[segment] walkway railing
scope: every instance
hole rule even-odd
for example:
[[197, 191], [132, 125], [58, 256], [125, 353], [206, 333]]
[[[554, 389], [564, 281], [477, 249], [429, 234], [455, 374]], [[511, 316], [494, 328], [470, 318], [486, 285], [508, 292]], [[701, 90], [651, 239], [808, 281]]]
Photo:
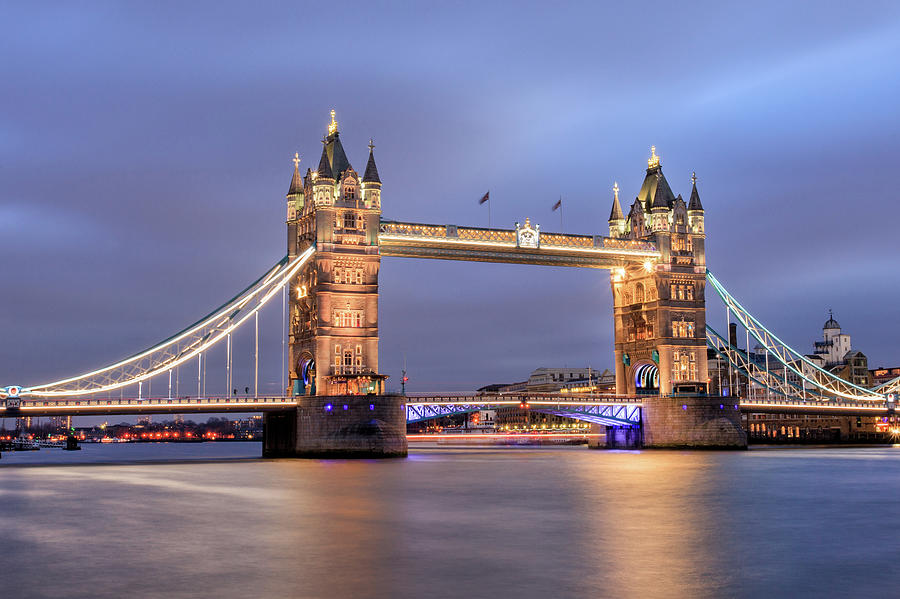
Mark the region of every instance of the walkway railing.
[[34, 416], [64, 414], [87, 414], [91, 413], [106, 414], [152, 413], [231, 412], [238, 411], [251, 412], [289, 409], [297, 406], [297, 397], [214, 397], [151, 398], [103, 399], [22, 399], [16, 408], [8, 408], [0, 404], [0, 417], [19, 416]]
[[[488, 245], [516, 248], [517, 242], [516, 231], [511, 229], [499, 229], [386, 221], [380, 223], [379, 235], [382, 245], [395, 241], [403, 242], [418, 241], [434, 243]], [[625, 239], [614, 239], [609, 237], [558, 233], [539, 232], [538, 249], [560, 249], [607, 253], [628, 254], [654, 258], [658, 257], [659, 253], [654, 244], [644, 241]]]

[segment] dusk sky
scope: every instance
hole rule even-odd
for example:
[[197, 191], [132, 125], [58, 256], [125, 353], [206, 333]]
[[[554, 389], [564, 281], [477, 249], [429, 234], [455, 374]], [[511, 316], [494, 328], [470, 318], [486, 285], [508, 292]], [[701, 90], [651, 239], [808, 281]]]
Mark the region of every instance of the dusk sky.
[[[352, 166], [363, 169], [370, 136], [383, 183], [383, 218], [442, 224], [487, 225], [488, 211], [477, 200], [490, 189], [493, 226], [510, 227], [528, 217], [547, 231], [560, 230], [560, 215], [550, 208], [562, 195], [564, 232], [606, 235], [614, 180], [626, 205], [639, 191], [653, 144], [672, 190], [688, 198], [693, 170], [706, 213], [708, 267], [758, 318], [799, 351], [811, 352], [830, 309], [872, 366], [900, 366], [898, 253], [900, 122], [900, 3], [849, 3], [672, 3], [373, 3], [46, 3], [2, 2], [0, 11], [0, 384], [38, 384], [99, 367], [164, 339], [228, 299], [285, 254], [285, 200], [296, 151], [315, 169], [332, 107]], [[384, 258], [380, 278], [380, 364], [396, 388], [405, 353], [413, 391], [470, 390], [488, 383], [522, 381], [537, 366], [612, 368], [612, 302], [607, 271]], [[264, 388], [278, 389], [280, 342], [277, 321], [266, 322]], [[708, 289], [709, 323], [725, 329], [722, 305]]]

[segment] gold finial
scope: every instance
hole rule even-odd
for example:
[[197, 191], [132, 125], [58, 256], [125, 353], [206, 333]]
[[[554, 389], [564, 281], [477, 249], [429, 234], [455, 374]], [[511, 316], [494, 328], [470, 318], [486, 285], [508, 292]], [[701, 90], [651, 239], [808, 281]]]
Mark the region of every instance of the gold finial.
[[692, 172], [692, 178], [691, 176], [692, 184], [695, 185], [696, 185], [697, 178], [696, 173], [697, 172]]
[[648, 160], [648, 168], [654, 168], [659, 166], [659, 158], [656, 154], [655, 145], [651, 147], [651, 156]]
[[615, 200], [618, 201], [618, 197], [619, 189], [617, 182], [614, 182], [614, 184], [613, 188]]
[[370, 140], [368, 146], [368, 147], [371, 153], [373, 151], [375, 146], [373, 138], [370, 138]]
[[335, 119], [336, 114], [334, 109], [330, 110], [331, 121], [328, 127], [328, 134], [331, 135], [335, 134], [337, 131], [337, 123]]
[[295, 170], [298, 170], [300, 161], [299, 153], [295, 152], [294, 156], [293, 161], [295, 165]]

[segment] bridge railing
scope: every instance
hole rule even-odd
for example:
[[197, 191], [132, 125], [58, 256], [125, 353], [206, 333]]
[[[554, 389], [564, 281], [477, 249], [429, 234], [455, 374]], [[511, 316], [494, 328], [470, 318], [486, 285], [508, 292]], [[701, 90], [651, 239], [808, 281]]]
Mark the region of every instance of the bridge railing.
[[893, 410], [894, 405], [888, 401], [882, 402], [842, 400], [826, 401], [821, 400], [783, 399], [742, 399], [738, 401], [741, 407], [780, 407], [795, 408], [799, 410], [810, 408], [821, 408], [825, 409], [873, 411]]
[[645, 398], [641, 396], [626, 396], [595, 394], [540, 394], [522, 393], [500, 394], [456, 394], [443, 393], [439, 394], [407, 394], [406, 404], [456, 404], [517, 405], [526, 404], [543, 405], [547, 404], [612, 405], [628, 404], [633, 405], [641, 405]]
[[[517, 239], [515, 230], [415, 223], [388, 221], [381, 221], [379, 233], [387, 239], [394, 238], [440, 240], [507, 245], [516, 248]], [[591, 250], [598, 249], [649, 252], [656, 252], [657, 248], [650, 242], [626, 239], [615, 239], [603, 236], [581, 235], [560, 233], [540, 232], [540, 247]]]
[[150, 398], [96, 399], [24, 399], [19, 402], [19, 410], [25, 410], [41, 408], [106, 408], [122, 406], [135, 408], [157, 406], [187, 407], [200, 406], [245, 406], [249, 407], [279, 405], [291, 406], [297, 404], [297, 398], [276, 396], [268, 397], [245, 397], [210, 396], [206, 397]]

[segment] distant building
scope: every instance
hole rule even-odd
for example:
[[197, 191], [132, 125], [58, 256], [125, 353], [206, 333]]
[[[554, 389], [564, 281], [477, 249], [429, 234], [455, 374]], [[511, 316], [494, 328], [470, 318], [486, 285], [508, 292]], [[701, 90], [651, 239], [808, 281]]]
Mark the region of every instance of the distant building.
[[[812, 396], [815, 392], [798, 372], [810, 376], [816, 367], [826, 370], [854, 384], [864, 387], [872, 387], [875, 378], [868, 368], [865, 354], [852, 348], [850, 335], [843, 332], [830, 311], [829, 316], [823, 327], [823, 341], [814, 342], [814, 352], [789, 363], [790, 367], [786, 367], [759, 345], [749, 352], [748, 357], [761, 370], [767, 370], [774, 375], [785, 379], [795, 387], [798, 397]], [[764, 440], [804, 439], [809, 441], [855, 438], [864, 438], [880, 431], [884, 426], [880, 418], [870, 417], [810, 415], [750, 414], [745, 421], [751, 439]], [[770, 390], [741, 375], [710, 349], [709, 365], [710, 387], [716, 394], [765, 399], [771, 395]], [[736, 335], [732, 330], [730, 337], [732, 346], [738, 347]]]
[[468, 429], [480, 430], [484, 432], [492, 432], [495, 430], [496, 418], [496, 410], [480, 410], [469, 415], [467, 426]]
[[826, 369], [844, 364], [846, 354], [851, 351], [851, 344], [850, 335], [841, 332], [841, 327], [833, 317], [833, 313], [829, 309], [829, 318], [826, 322], [823, 328], [823, 341], [814, 343], [814, 353], [823, 357]]
[[[615, 373], [608, 370], [598, 371], [591, 368], [552, 368], [542, 367], [534, 370], [526, 381], [503, 385], [499, 384], [482, 387], [479, 391], [486, 392], [513, 393], [549, 393], [606, 392], [611, 393], [615, 391]], [[512, 406], [499, 408], [494, 413], [494, 424], [497, 430], [508, 431], [574, 429], [584, 427], [584, 423], [565, 417], [552, 415]]]
[[[543, 367], [533, 370], [528, 380], [509, 384], [492, 384], [480, 388], [478, 392], [529, 393], [553, 393], [578, 389], [582, 391], [587, 391], [589, 387], [595, 388], [595, 392], [601, 392], [602, 389], [613, 393], [615, 386], [615, 373], [608, 370], [598, 371], [591, 368], [552, 368]], [[610, 390], [610, 381], [612, 385]]]
[[71, 416], [55, 416], [50, 418], [50, 423], [52, 428], [59, 430], [68, 430], [71, 428], [72, 418]]
[[846, 353], [843, 359], [843, 363], [833, 366], [830, 370], [838, 376], [858, 386], [868, 387], [872, 387], [872, 379], [868, 367], [867, 357], [862, 352], [850, 350]]
[[587, 428], [585, 423], [571, 418], [538, 412], [534, 410], [517, 406], [501, 407], [496, 410], [494, 422], [497, 430], [505, 432], [556, 430], [567, 430], [581, 428]]
[[532, 372], [525, 386], [529, 392], [557, 392], [569, 383], [586, 381], [598, 375], [597, 371], [590, 368], [546, 368], [542, 367], [537, 369]]
[[873, 386], [879, 386], [900, 377], [900, 367], [892, 367], [888, 368], [880, 367], [880, 368], [869, 370]]

